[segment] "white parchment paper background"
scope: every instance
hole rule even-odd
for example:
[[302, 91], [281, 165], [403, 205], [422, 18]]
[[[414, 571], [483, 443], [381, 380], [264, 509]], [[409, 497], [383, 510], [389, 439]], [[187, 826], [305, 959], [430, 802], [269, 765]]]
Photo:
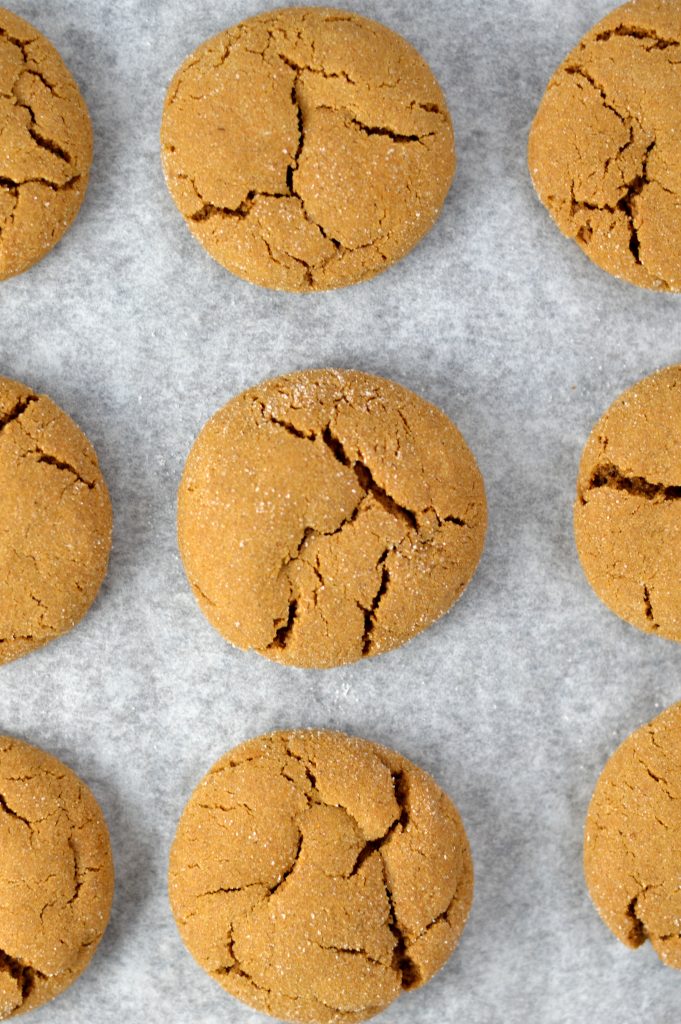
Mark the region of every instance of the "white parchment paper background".
[[[241, 282], [212, 262], [191, 238], [165, 190], [158, 154], [158, 130], [165, 87], [180, 61], [204, 38], [272, 4], [264, 0], [101, 0], [16, 0], [14, 8], [54, 40], [82, 87], [94, 120], [96, 153], [90, 190], [77, 224], [56, 251], [28, 274], [0, 285], [0, 371], [48, 393], [74, 416], [96, 446], [114, 500], [115, 542], [108, 579], [92, 612], [74, 633], [0, 672], [0, 729], [53, 750], [91, 783], [110, 824], [118, 871], [112, 924], [90, 969], [68, 993], [32, 1016], [36, 1023], [253, 1024], [262, 1019], [225, 995], [185, 954], [170, 914], [165, 891], [166, 852], [189, 790], [218, 756], [243, 739], [277, 727], [331, 726], [389, 744], [430, 770], [458, 803], [473, 844], [477, 899], [460, 950], [432, 984], [402, 1000], [382, 1018], [395, 1024], [569, 1024], [679, 1020], [681, 976], [661, 967], [649, 948], [632, 954], [611, 938], [589, 903], [581, 873], [582, 824], [593, 785], [611, 750], [633, 729], [681, 696], [681, 647], [637, 633], [600, 606], [581, 573], [572, 541], [571, 511], [578, 459], [590, 427], [619, 391], [656, 368], [681, 359], [680, 299], [646, 293], [608, 277], [558, 234], [532, 191], [525, 163], [526, 131], [554, 67], [609, 6], [607, 0], [457, 0], [336, 0], [399, 30], [422, 51], [445, 87], [455, 122], [460, 170], [439, 225], [405, 261], [375, 281], [342, 292], [300, 297], [269, 293]], [[454, 613], [402, 650], [358, 666], [327, 673], [294, 672], [229, 649], [201, 616], [185, 583], [175, 543], [175, 494], [185, 457], [201, 425], [229, 397], [266, 376], [317, 365], [354, 367], [395, 378], [444, 408], [461, 428], [479, 461], [488, 489], [491, 528], [481, 569]]]

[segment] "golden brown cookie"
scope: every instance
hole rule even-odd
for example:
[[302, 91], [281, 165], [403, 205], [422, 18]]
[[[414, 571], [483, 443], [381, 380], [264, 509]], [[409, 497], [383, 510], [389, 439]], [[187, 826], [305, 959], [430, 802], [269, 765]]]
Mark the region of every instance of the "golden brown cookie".
[[271, 288], [299, 292], [337, 288], [370, 278], [404, 256], [429, 231], [438, 216], [453, 179], [455, 164], [453, 130], [444, 95], [427, 64], [406, 40], [379, 23], [347, 11], [310, 7], [280, 9], [259, 15], [208, 40], [187, 59], [172, 80], [166, 99], [161, 135], [163, 164], [169, 190], [192, 232], [216, 260], [241, 278]]
[[0, 664], [11, 661], [71, 629], [87, 612], [98, 592], [106, 572], [111, 542], [112, 517], [109, 495], [92, 446], [70, 417], [44, 395], [39, 395], [23, 385], [0, 376], [0, 590]]
[[673, 366], [647, 377], [618, 398], [593, 429], [582, 456], [574, 515], [577, 548], [584, 571], [597, 594], [616, 614], [642, 630], [681, 642], [681, 437], [681, 366]]
[[575, 240], [593, 261], [608, 272], [643, 288], [681, 292], [681, 0], [634, 0], [613, 11], [587, 34], [554, 74], [532, 126], [529, 143], [529, 167], [536, 190], [562, 232]]
[[108, 831], [101, 811], [89, 788], [67, 767], [51, 755], [18, 740], [0, 736], [0, 962], [0, 1021], [42, 1005], [64, 991], [88, 965], [106, 928], [113, 896], [114, 874]]
[[178, 534], [186, 572], [201, 609], [218, 631], [233, 644], [293, 666], [326, 668], [347, 663], [397, 647], [432, 624], [458, 599], [473, 575], [482, 552], [486, 527], [485, 488], [474, 458], [456, 427], [443, 412], [398, 384], [356, 371], [310, 370], [267, 381], [235, 397], [205, 425], [188, 458], [179, 493]]
[[392, 1003], [403, 991], [424, 985], [451, 955], [460, 938], [472, 903], [473, 873], [471, 854], [463, 825], [454, 805], [428, 774], [398, 754], [373, 743], [332, 732], [280, 732], [247, 742], [218, 761], [197, 787], [182, 815], [170, 855], [169, 892], [181, 937], [199, 964], [230, 993], [258, 1010], [288, 1021], [323, 1024], [366, 1020]]
[[649, 939], [663, 963], [681, 970], [681, 744], [681, 704], [676, 704], [626, 739], [605, 766], [595, 790], [586, 821], [584, 855], [586, 880], [593, 901], [604, 922], [621, 942], [635, 949]]
[[9, 11], [0, 8], [0, 206], [0, 280], [20, 273], [38, 261], [57, 243], [73, 221], [85, 196], [92, 156], [92, 132], [87, 108], [75, 82], [55, 48], [36, 29]]

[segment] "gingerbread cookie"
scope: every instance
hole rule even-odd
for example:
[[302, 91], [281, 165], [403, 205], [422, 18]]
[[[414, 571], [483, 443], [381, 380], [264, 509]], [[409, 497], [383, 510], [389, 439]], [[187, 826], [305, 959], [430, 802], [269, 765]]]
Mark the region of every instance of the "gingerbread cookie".
[[11, 661], [71, 629], [82, 618], [94, 601], [106, 572], [111, 542], [112, 515], [108, 492], [92, 446], [71, 419], [47, 397], [9, 379], [0, 377], [0, 594], [0, 664]]
[[620, 396], [593, 429], [582, 456], [574, 515], [576, 542], [582, 566], [595, 592], [616, 614], [646, 632], [681, 641], [681, 451], [681, 366], [673, 366], [650, 376]]
[[584, 856], [586, 879], [592, 899], [604, 922], [622, 943], [635, 948], [649, 940], [665, 965], [681, 969], [681, 749], [681, 704], [676, 704], [630, 736], [607, 762], [596, 787], [586, 821]]
[[592, 260], [608, 272], [643, 288], [681, 292], [681, 62], [681, 0], [634, 0], [618, 8], [591, 29], [554, 74], [534, 120], [529, 141], [529, 166], [536, 191], [563, 233], [575, 240]]
[[20, 273], [41, 259], [60, 239], [72, 223], [85, 196], [92, 156], [92, 132], [87, 108], [75, 82], [55, 48], [32, 26], [7, 10], [0, 8], [0, 207], [0, 280]]
[[192, 232], [218, 262], [242, 278], [266, 287], [298, 292], [336, 288], [370, 278], [404, 256], [433, 227], [452, 183], [455, 167], [453, 130], [444, 95], [427, 64], [407, 41], [383, 25], [347, 11], [311, 7], [280, 9], [262, 14], [209, 39], [186, 60], [172, 80], [166, 99], [161, 135], [163, 166], [171, 194]]
[[245, 743], [219, 761], [200, 783], [183, 813], [171, 851], [169, 881], [171, 903], [181, 936], [198, 963], [230, 993], [258, 1010], [288, 1021], [322, 1024], [363, 1021], [390, 1005], [404, 990], [423, 986], [450, 956], [460, 939], [472, 902], [473, 868], [466, 833], [454, 805], [429, 775], [398, 754], [370, 742], [338, 733], [304, 731], [273, 734]]
[[0, 1021], [43, 1005], [66, 989], [88, 965], [107, 926], [113, 893], [113, 865], [107, 827], [98, 804], [87, 786], [68, 768], [53, 756], [18, 740], [0, 736], [0, 962]]
[[179, 543], [188, 578], [202, 610], [224, 637], [237, 646], [294, 666], [328, 668], [395, 648], [429, 626], [458, 599], [475, 572], [483, 547], [486, 527], [486, 506], [483, 482], [474, 458], [459, 432], [444, 413], [405, 388], [380, 378], [352, 371], [303, 371], [266, 382], [234, 398], [204, 427], [189, 456], [180, 488], [178, 519]]

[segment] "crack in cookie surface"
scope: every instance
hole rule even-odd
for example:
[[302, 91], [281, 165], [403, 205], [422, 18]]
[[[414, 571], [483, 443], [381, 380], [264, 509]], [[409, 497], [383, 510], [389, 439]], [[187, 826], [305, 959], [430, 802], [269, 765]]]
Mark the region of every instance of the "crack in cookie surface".
[[[643, 477], [625, 473], [612, 463], [606, 462], [599, 465], [593, 470], [589, 481], [588, 490], [604, 487], [622, 491], [632, 495], [645, 498], [651, 501], [659, 502], [674, 501], [681, 498], [681, 485], [668, 485], [652, 482]], [[586, 494], [581, 499], [586, 501]]]

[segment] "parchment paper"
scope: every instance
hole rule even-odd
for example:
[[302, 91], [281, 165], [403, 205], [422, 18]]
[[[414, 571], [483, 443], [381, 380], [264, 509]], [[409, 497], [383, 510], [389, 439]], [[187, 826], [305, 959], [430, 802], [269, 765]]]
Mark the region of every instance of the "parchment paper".
[[[53, 39], [83, 88], [95, 124], [96, 154], [88, 197], [75, 227], [51, 255], [31, 271], [0, 286], [0, 371], [46, 392], [74, 416], [96, 446], [115, 508], [115, 540], [109, 575], [94, 610], [72, 634], [0, 672], [0, 729], [41, 745], [65, 760], [91, 785], [106, 812], [114, 845], [118, 884], [111, 926], [89, 971], [64, 995], [32, 1016], [36, 1023], [243, 1024], [265, 1020], [228, 997], [185, 953], [170, 914], [165, 885], [167, 854], [178, 816], [193, 786], [218, 756], [243, 739], [277, 727], [325, 726], [343, 729], [392, 746], [430, 770], [459, 806], [472, 842], [476, 868], [475, 906], [459, 950], [431, 985], [404, 998], [381, 1019], [394, 1024], [551, 1024], [676, 1022], [681, 1004], [681, 976], [661, 966], [650, 949], [627, 952], [601, 924], [584, 888], [581, 866], [582, 826], [592, 788], [608, 755], [629, 732], [681, 696], [681, 647], [640, 634], [607, 611], [592, 593], [579, 567], [572, 538], [571, 512], [579, 454], [591, 426], [620, 391], [656, 368], [681, 359], [680, 299], [636, 290], [605, 275], [559, 234], [533, 193], [525, 162], [527, 129], [551, 73], [580, 37], [610, 6], [607, 0], [339, 1], [400, 31], [421, 50], [444, 85], [455, 123], [460, 168], [441, 221], [409, 258], [373, 282], [344, 291], [304, 297], [270, 293], [239, 281], [213, 262], [191, 237], [164, 188], [157, 134], [165, 88], [178, 63], [203, 39], [273, 3], [264, 0], [15, 1], [13, 8]], [[229, 648], [203, 619], [185, 582], [175, 542], [175, 494], [185, 457], [200, 427], [230, 396], [266, 377], [307, 366], [350, 366], [391, 377], [439, 404], [458, 424], [478, 458], [489, 491], [490, 527], [482, 568], [451, 615], [399, 652], [331, 673], [294, 672]]]

